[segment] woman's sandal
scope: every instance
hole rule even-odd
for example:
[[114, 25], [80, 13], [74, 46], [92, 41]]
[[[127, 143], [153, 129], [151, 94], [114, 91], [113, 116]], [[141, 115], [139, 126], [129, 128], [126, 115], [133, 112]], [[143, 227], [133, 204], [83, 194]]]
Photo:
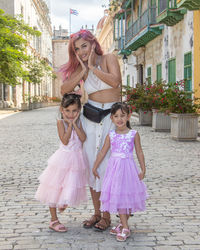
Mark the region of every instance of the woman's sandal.
[[100, 232], [105, 231], [109, 226], [110, 228], [111, 220], [110, 219], [102, 217], [100, 221], [99, 222], [95, 224], [94, 229], [96, 231], [102, 231]]
[[67, 232], [68, 229], [62, 224], [58, 221], [60, 220], [54, 220], [56, 221], [51, 221], [49, 227], [51, 229], [57, 232]]
[[116, 237], [117, 241], [123, 242], [127, 240], [126, 239], [130, 236], [130, 229], [127, 229], [123, 228], [121, 232], [117, 234], [117, 235]]
[[92, 216], [89, 220], [85, 220], [83, 223], [83, 227], [86, 229], [92, 228], [93, 226], [101, 220], [101, 216], [99, 215], [92, 215]]
[[112, 235], [116, 235], [121, 232], [122, 228], [123, 228], [122, 225], [123, 224], [118, 224], [117, 226], [113, 227], [112, 228], [110, 231], [111, 236]]

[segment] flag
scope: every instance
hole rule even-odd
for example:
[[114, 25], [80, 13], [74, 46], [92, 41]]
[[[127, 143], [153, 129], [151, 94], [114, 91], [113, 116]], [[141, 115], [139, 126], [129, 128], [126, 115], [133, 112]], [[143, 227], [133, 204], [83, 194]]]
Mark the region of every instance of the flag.
[[70, 14], [78, 16], [77, 15], [79, 14], [77, 10], [73, 9], [70, 9]]

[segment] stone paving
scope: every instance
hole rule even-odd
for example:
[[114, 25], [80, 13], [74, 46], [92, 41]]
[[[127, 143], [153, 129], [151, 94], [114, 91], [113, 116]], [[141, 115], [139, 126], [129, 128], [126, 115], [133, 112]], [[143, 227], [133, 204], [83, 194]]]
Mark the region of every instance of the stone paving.
[[[82, 228], [81, 222], [89, 217], [93, 211], [90, 196], [88, 203], [76, 208], [67, 209], [59, 218], [70, 230], [66, 233], [59, 233], [53, 232], [48, 228], [49, 218], [48, 208], [34, 200], [34, 194], [38, 185], [38, 177], [46, 165], [46, 159], [57, 149], [59, 142], [56, 129], [56, 119], [58, 112], [57, 106], [47, 108], [24, 112], [18, 112], [6, 117], [0, 116], [0, 164], [0, 185], [1, 189], [0, 204], [0, 249], [21, 249], [36, 249], [63, 250], [68, 249], [109, 250], [113, 249], [154, 250], [172, 250], [181, 249], [185, 250], [200, 249], [200, 138], [195, 142], [179, 142], [171, 140], [169, 133], [152, 132], [150, 127], [139, 126], [137, 119], [133, 117], [132, 122], [135, 129], [139, 131], [146, 160], [147, 170], [145, 181], [148, 188], [149, 196], [147, 203], [147, 211], [140, 213], [136, 213], [129, 221], [132, 232], [131, 237], [124, 243], [116, 242], [115, 237], [109, 235], [108, 231], [101, 233]], [[112, 214], [112, 224], [118, 223], [118, 218]]]

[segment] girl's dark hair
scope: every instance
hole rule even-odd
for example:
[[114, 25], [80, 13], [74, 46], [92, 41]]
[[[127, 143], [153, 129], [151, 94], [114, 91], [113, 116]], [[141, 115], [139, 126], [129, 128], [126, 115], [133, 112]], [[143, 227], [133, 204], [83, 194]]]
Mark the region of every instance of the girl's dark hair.
[[77, 94], [73, 93], [68, 93], [70, 94], [65, 93], [67, 94], [64, 94], [62, 99], [61, 102], [61, 107], [66, 108], [71, 105], [76, 104], [77, 104], [79, 109], [81, 109], [81, 102], [80, 100], [81, 96]]
[[[116, 102], [118, 103], [114, 103], [111, 108], [111, 115], [114, 115], [120, 108], [122, 112], [122, 113], [126, 113], [128, 116], [130, 113], [129, 106], [124, 102]], [[130, 123], [131, 122], [127, 121], [126, 125], [130, 130], [131, 128]]]

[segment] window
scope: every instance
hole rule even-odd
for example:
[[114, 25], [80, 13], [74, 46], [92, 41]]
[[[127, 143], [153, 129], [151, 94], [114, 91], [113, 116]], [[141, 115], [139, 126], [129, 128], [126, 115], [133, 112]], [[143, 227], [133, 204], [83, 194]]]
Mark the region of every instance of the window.
[[168, 5], [168, 1], [164, 0], [158, 0], [158, 14], [162, 13], [163, 11], [167, 9]]
[[24, 8], [21, 4], [21, 15], [24, 16]]
[[162, 80], [162, 64], [158, 64], [156, 68], [156, 81], [159, 82]]
[[176, 59], [172, 59], [168, 61], [168, 82], [171, 83], [175, 83], [176, 81]]
[[131, 20], [129, 20], [128, 23], [128, 30], [131, 26]]
[[130, 75], [127, 75], [127, 86], [130, 86]]
[[147, 80], [150, 85], [151, 83], [151, 67], [148, 67], [147, 70]]
[[138, 82], [139, 84], [143, 84], [143, 66], [144, 65], [140, 64], [138, 66]]
[[192, 55], [190, 51], [189, 53], [185, 54], [184, 57], [184, 72], [185, 86], [185, 90], [187, 91], [191, 91], [192, 89]]

